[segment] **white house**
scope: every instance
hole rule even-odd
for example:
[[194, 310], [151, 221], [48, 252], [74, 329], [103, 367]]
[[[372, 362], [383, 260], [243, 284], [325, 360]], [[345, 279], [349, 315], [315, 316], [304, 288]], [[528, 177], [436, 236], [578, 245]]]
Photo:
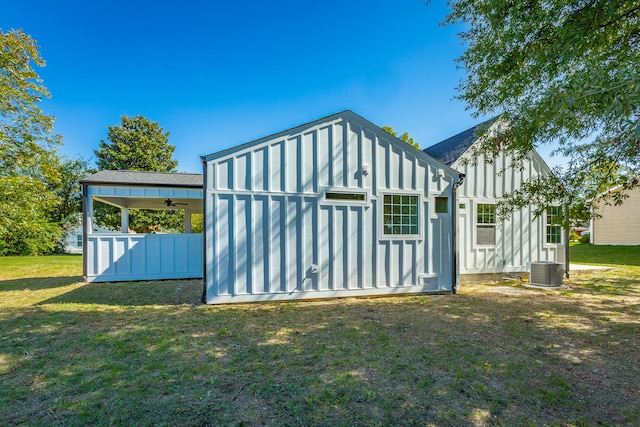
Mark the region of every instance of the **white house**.
[[[537, 176], [551, 174], [551, 170], [537, 152], [531, 151], [522, 168], [512, 167], [512, 159], [503, 153], [490, 162], [483, 158], [478, 158], [476, 162], [470, 161], [472, 146], [477, 143], [476, 129], [486, 123], [474, 127], [436, 144], [423, 151], [465, 175], [464, 181], [457, 192], [458, 246], [458, 260], [462, 281], [472, 281], [506, 273], [521, 273], [529, 271], [529, 264], [534, 261], [551, 261], [563, 263], [565, 259], [565, 237], [561, 223], [561, 207], [549, 207], [544, 215], [535, 219], [532, 206], [517, 211], [507, 220], [499, 222], [496, 216], [496, 202], [502, 196], [519, 188], [524, 181]], [[493, 127], [501, 124], [495, 120], [486, 131], [491, 132]]]
[[204, 174], [205, 260], [205, 298], [207, 303], [221, 303], [430, 292], [450, 292], [455, 290], [455, 275], [452, 202], [460, 174], [425, 153], [410, 146], [351, 111], [345, 111], [240, 146], [202, 157]]
[[[491, 161], [464, 162], [477, 140], [474, 127], [421, 152], [349, 110], [254, 141], [202, 157], [204, 175], [124, 171], [102, 171], [83, 180], [84, 214], [83, 257], [85, 281], [114, 281], [204, 277], [203, 297], [207, 303], [220, 303], [433, 292], [455, 292], [460, 272], [465, 282], [477, 275], [526, 272], [531, 261], [564, 261], [565, 237], [559, 222], [560, 208], [551, 206], [544, 217], [534, 218], [532, 208], [524, 208], [502, 223], [497, 221], [495, 203], [504, 194], [518, 188], [524, 180], [552, 172], [536, 152], [531, 152], [523, 169], [510, 167], [512, 163], [504, 154]], [[185, 215], [185, 234], [152, 234], [106, 233], [93, 229], [93, 203], [104, 202], [122, 208], [122, 230], [128, 230], [128, 208], [184, 209], [186, 213], [204, 213], [205, 234], [190, 233], [189, 215]]]
[[[72, 226], [65, 230], [65, 235], [63, 240], [64, 248], [65, 253], [72, 254], [83, 254], [83, 227], [81, 223], [82, 219], [79, 220], [80, 224]], [[114, 233], [113, 231], [102, 227], [98, 227], [95, 223], [92, 227], [92, 233], [103, 233], [107, 234], [110, 233]]]
[[[622, 205], [616, 205], [610, 201], [608, 205], [603, 197], [595, 200], [593, 207], [594, 212], [599, 216], [591, 220], [591, 231], [590, 240], [592, 244], [601, 245], [640, 245], [640, 188], [635, 188], [626, 192], [628, 197], [624, 200]], [[612, 192], [621, 191], [620, 187], [612, 190]]]

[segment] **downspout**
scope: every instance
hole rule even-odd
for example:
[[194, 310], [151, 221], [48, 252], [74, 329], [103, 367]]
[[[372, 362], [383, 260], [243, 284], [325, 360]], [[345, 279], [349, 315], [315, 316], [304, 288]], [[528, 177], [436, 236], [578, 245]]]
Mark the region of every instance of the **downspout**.
[[206, 304], [207, 302], [206, 294], [207, 286], [207, 255], [206, 250], [207, 246], [206, 242], [207, 230], [207, 202], [206, 204], [207, 196], [206, 190], [207, 176], [207, 163], [205, 157], [201, 157], [202, 164], [203, 168], [203, 228], [202, 232], [203, 234], [202, 238], [203, 250], [202, 255], [203, 253], [203, 284], [202, 303]]
[[466, 175], [462, 173], [458, 173], [458, 181], [453, 185], [452, 198], [452, 273], [452, 292], [454, 295], [457, 291], [459, 278], [458, 269], [458, 254], [457, 231], [457, 189], [463, 182]]

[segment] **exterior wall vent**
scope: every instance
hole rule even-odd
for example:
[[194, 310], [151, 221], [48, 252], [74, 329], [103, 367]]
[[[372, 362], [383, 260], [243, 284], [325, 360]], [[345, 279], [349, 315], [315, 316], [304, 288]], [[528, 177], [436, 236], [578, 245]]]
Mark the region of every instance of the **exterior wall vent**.
[[529, 282], [531, 285], [546, 286], [562, 286], [563, 282], [563, 264], [549, 261], [536, 261], [531, 263], [531, 266]]

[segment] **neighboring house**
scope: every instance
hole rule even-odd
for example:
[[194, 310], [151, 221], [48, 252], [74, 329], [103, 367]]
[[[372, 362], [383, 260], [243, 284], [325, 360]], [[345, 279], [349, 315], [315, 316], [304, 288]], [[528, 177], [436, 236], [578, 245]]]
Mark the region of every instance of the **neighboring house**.
[[450, 292], [455, 290], [452, 202], [460, 174], [425, 153], [396, 138], [353, 112], [345, 111], [258, 140], [203, 157], [204, 175], [205, 261], [205, 299], [207, 303], [223, 303], [429, 292]]
[[[596, 201], [593, 206], [594, 213], [600, 216], [591, 220], [591, 235], [590, 240], [592, 244], [599, 245], [640, 245], [640, 188], [636, 188], [625, 192], [629, 196], [623, 200], [622, 205], [615, 206], [611, 200], [609, 205], [601, 198]], [[611, 191], [622, 191], [619, 189], [615, 189]]]
[[[466, 175], [457, 192], [456, 209], [458, 221], [458, 262], [463, 282], [487, 278], [486, 274], [521, 273], [528, 271], [531, 261], [547, 261], [564, 262], [565, 237], [561, 223], [561, 207], [549, 207], [543, 216], [534, 219], [532, 206], [516, 212], [507, 220], [499, 223], [496, 213], [496, 203], [500, 197], [519, 188], [522, 182], [537, 176], [550, 174], [551, 170], [536, 151], [532, 151], [521, 169], [511, 167], [513, 161], [503, 153], [490, 162], [481, 157], [474, 163], [471, 158], [471, 147], [479, 141], [475, 134], [476, 126], [423, 150], [428, 154]], [[501, 123], [495, 120], [478, 126], [490, 125], [487, 132], [493, 131]]]
[[[64, 245], [64, 249], [65, 253], [72, 254], [83, 254], [83, 228], [81, 224], [79, 224], [68, 228], [65, 230]], [[93, 225], [93, 233], [114, 233], [114, 231], [101, 227]]]

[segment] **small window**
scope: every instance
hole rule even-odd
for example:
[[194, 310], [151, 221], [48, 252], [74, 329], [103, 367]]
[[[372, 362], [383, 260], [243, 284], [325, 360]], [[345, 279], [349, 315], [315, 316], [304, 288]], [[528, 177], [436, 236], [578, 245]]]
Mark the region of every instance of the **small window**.
[[562, 208], [558, 206], [552, 206], [547, 208], [546, 221], [546, 242], [549, 244], [558, 244], [562, 243]]
[[435, 197], [435, 212], [438, 213], [448, 213], [448, 197]]
[[418, 207], [419, 197], [415, 195], [405, 195], [395, 194], [393, 195], [384, 195], [384, 229], [383, 233], [386, 235], [418, 235]]
[[496, 204], [478, 204], [477, 209], [477, 230], [476, 241], [478, 245], [496, 245]]
[[77, 247], [82, 247], [83, 245], [83, 237], [82, 235], [78, 235], [77, 238]]
[[355, 201], [366, 201], [365, 193], [352, 193], [332, 192], [328, 192], [324, 194], [326, 200], [332, 200]]

